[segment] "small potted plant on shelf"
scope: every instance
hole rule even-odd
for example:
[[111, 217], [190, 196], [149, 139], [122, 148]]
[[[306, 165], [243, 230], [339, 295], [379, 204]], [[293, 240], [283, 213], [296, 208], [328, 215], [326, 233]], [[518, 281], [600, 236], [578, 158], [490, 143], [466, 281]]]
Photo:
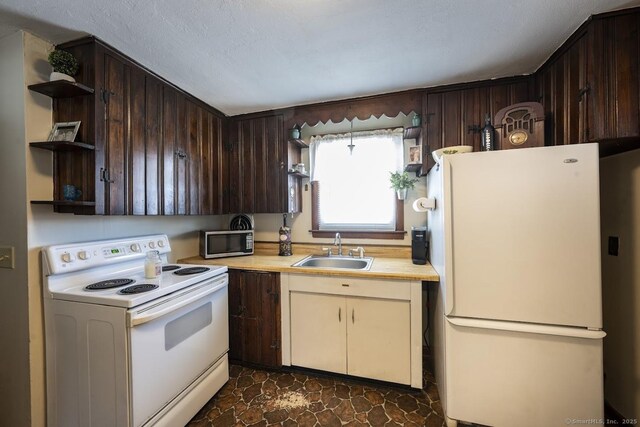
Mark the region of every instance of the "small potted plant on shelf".
[[53, 68], [53, 71], [50, 75], [50, 81], [65, 80], [75, 82], [73, 76], [77, 73], [79, 66], [77, 61], [71, 53], [60, 50], [53, 50], [48, 57], [48, 61]]
[[413, 189], [418, 179], [410, 177], [407, 172], [390, 172], [390, 176], [391, 188], [396, 189], [398, 200], [405, 200], [407, 193], [408, 189]]

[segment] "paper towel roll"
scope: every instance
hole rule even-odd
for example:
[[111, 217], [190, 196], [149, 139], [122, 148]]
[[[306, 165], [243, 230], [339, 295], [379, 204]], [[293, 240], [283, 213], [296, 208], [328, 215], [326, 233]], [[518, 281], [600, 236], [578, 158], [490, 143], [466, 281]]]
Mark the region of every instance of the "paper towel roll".
[[431, 199], [423, 197], [422, 197], [415, 200], [412, 206], [413, 210], [417, 212], [427, 212], [427, 211], [435, 208], [435, 199], [431, 198]]

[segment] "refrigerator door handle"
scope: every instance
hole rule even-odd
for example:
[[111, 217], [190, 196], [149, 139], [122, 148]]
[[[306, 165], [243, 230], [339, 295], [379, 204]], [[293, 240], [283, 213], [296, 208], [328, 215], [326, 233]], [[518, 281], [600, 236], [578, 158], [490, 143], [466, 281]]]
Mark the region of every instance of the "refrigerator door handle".
[[454, 282], [455, 280], [453, 270], [453, 249], [452, 245], [453, 239], [452, 206], [453, 193], [452, 178], [452, 167], [446, 156], [443, 156], [443, 182], [444, 216], [444, 225], [445, 279], [445, 304], [444, 311], [445, 315], [449, 315], [453, 313], [454, 303]]
[[561, 326], [555, 326], [536, 324], [521, 323], [493, 320], [489, 320], [468, 318], [453, 318], [445, 317], [448, 322], [453, 325], [463, 327], [506, 331], [559, 336], [589, 339], [603, 339], [607, 334], [601, 330], [590, 330], [585, 328]]

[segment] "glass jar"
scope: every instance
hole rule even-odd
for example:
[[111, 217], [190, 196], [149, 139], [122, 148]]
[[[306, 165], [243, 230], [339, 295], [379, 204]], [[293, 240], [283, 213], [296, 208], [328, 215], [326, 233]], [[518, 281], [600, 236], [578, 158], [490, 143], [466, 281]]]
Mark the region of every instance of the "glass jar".
[[150, 279], [154, 279], [160, 276], [162, 272], [162, 262], [159, 255], [159, 251], [153, 250], [155, 251], [149, 251], [147, 252], [144, 266], [145, 278]]

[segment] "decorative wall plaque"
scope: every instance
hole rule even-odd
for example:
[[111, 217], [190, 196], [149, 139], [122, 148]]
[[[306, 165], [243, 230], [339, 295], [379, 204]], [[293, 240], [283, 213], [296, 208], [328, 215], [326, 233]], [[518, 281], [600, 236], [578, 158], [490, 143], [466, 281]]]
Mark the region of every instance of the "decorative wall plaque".
[[498, 145], [502, 150], [514, 148], [535, 147], [539, 147], [544, 146], [544, 112], [543, 107], [540, 103], [532, 102], [525, 102], [510, 105], [498, 111], [495, 117], [494, 124], [498, 141]]

